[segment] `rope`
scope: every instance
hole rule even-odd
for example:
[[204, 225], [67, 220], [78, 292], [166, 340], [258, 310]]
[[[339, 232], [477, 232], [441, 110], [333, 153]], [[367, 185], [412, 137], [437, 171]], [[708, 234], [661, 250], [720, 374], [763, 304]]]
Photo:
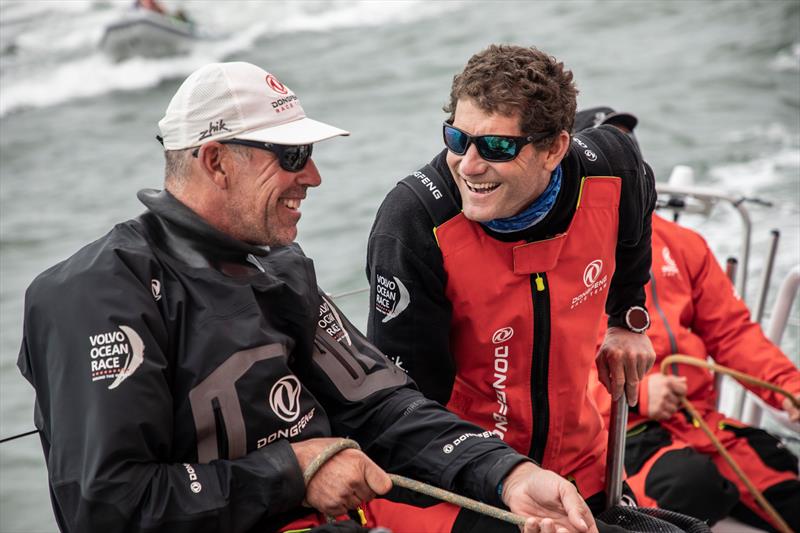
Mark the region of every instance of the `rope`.
[[27, 432], [22, 433], [8, 437], [0, 439], [0, 444], [20, 438], [26, 436], [38, 433], [39, 431], [38, 429], [34, 429]]
[[[458, 506], [519, 526], [523, 526], [528, 518], [483, 503], [427, 484], [394, 474], [388, 474], [394, 485], [421, 493]], [[309, 464], [304, 473], [304, 480], [307, 485], [324, 463], [339, 452], [345, 449], [361, 449], [355, 441], [348, 439], [342, 439], [329, 446]], [[328, 517], [329, 522], [332, 517]]]
[[[709, 427], [695, 407], [686, 397], [681, 397], [681, 404], [699, 424], [702, 431], [706, 434], [722, 456], [742, 481], [750, 493], [773, 520], [777, 530], [787, 533], [792, 533], [791, 529], [770, 503], [765, 499], [763, 495], [753, 484], [747, 475], [741, 469]], [[800, 403], [791, 393], [772, 384], [735, 370], [714, 363], [710, 363], [687, 355], [676, 354], [665, 357], [661, 364], [661, 373], [667, 376], [669, 364], [680, 363], [709, 369], [719, 373], [726, 374], [746, 383], [763, 387], [790, 398], [795, 405], [800, 407]]]

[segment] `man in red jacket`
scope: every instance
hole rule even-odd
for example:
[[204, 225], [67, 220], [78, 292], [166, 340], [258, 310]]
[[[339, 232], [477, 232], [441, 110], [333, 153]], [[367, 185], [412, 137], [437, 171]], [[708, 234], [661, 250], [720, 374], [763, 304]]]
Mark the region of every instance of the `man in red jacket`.
[[[673, 364], [668, 375], [661, 375], [659, 362], [672, 353], [686, 354], [704, 360], [710, 356], [717, 362], [772, 383], [800, 397], [800, 372], [780, 350], [765, 337], [759, 325], [751, 320], [749, 312], [701, 236], [654, 214], [653, 219], [651, 280], [647, 287], [647, 307], [653, 320], [648, 333], [657, 355], [656, 363], [640, 386], [638, 407], [629, 414], [625, 464], [629, 482], [641, 506], [656, 506], [691, 515], [714, 523], [728, 515], [758, 527], [768, 528], [765, 514], [738, 477], [687, 412], [679, 407], [683, 396], [690, 400], [738, 464], [794, 531], [800, 531], [800, 482], [798, 478], [798, 460], [775, 438], [766, 432], [726, 417], [715, 408], [716, 398], [712, 374], [703, 368]], [[762, 388], [751, 388], [753, 392], [770, 405], [786, 411], [792, 421], [800, 420], [800, 413], [788, 399]], [[610, 403], [608, 393], [595, 381], [596, 399], [607, 417]]]

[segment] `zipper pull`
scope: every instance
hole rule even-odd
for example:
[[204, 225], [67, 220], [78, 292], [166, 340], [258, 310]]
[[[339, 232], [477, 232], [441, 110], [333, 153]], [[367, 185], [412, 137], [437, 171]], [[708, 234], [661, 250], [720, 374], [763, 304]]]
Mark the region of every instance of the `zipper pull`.
[[535, 283], [538, 292], [542, 292], [545, 290], [544, 281], [541, 277], [539, 273], [536, 273]]

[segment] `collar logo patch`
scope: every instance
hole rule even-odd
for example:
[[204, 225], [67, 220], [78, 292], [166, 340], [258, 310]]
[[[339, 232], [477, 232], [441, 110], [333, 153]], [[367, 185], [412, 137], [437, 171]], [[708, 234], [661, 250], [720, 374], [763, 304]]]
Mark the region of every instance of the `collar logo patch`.
[[160, 281], [156, 279], [151, 279], [151, 292], [153, 296], [155, 301], [159, 301], [162, 297], [161, 290], [161, 285]]
[[109, 379], [114, 379], [107, 389], [114, 389], [135, 372], [143, 362], [145, 349], [144, 344], [139, 334], [129, 326], [121, 325], [114, 331], [96, 334], [89, 337], [90, 348], [89, 353], [92, 382]]
[[661, 268], [662, 274], [665, 277], [670, 277], [679, 276], [679, 271], [675, 262], [668, 247], [664, 246], [662, 249], [662, 259], [664, 260], [664, 264]]
[[405, 285], [397, 277], [393, 276], [376, 273], [375, 286], [375, 309], [378, 314], [383, 315], [382, 323], [386, 323], [395, 318], [405, 311], [411, 303], [410, 294]]

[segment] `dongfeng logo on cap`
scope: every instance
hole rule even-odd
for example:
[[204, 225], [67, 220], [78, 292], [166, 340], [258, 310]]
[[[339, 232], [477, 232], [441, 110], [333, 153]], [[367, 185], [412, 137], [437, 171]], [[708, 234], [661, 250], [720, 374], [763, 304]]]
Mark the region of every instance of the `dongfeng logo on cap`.
[[287, 422], [292, 422], [299, 416], [300, 410], [300, 403], [299, 399], [301, 390], [301, 384], [295, 376], [289, 375], [282, 378], [275, 383], [272, 388], [269, 395], [269, 405], [278, 417]]
[[266, 82], [269, 87], [280, 94], [288, 94], [288, 89], [276, 78], [271, 74], [266, 75]]

